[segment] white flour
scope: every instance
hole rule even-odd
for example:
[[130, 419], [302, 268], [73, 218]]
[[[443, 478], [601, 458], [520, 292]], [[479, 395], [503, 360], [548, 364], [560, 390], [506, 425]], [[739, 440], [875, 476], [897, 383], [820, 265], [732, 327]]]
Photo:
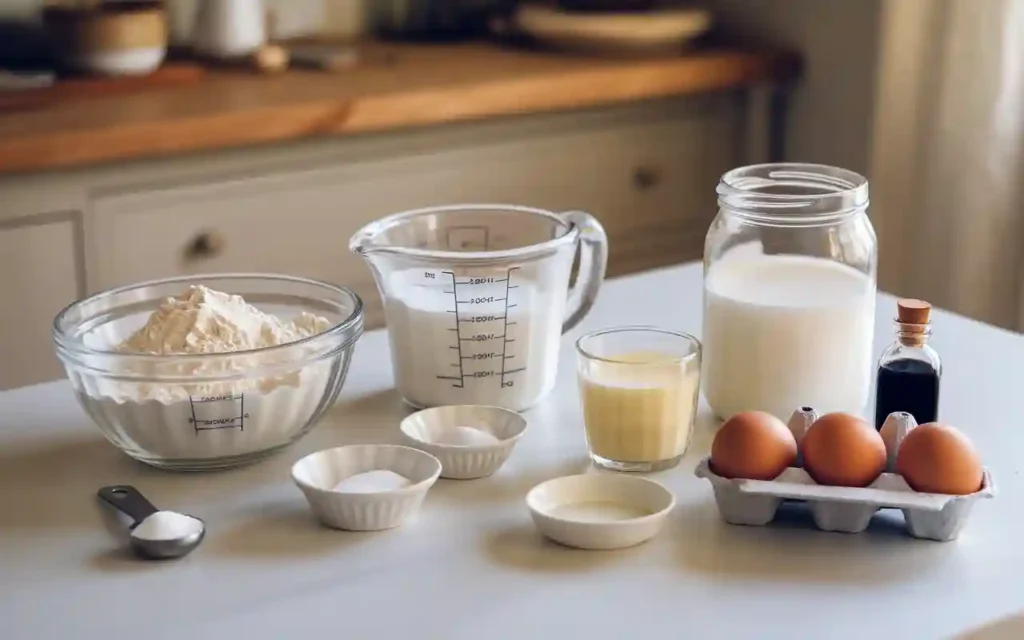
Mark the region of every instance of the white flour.
[[[288, 443], [299, 424], [307, 423], [318, 409], [327, 386], [331, 383], [331, 360], [324, 360], [265, 376], [224, 381], [164, 384], [82, 378], [79, 399], [96, 421], [115, 425], [118, 443], [140, 458], [206, 459], [248, 454]], [[167, 359], [158, 363], [129, 363], [125, 373], [184, 378], [215, 374], [239, 374], [269, 365], [296, 361], [297, 354], [253, 354], [218, 357], [212, 355], [283, 345], [324, 332], [333, 324], [328, 319], [303, 312], [289, 322], [255, 308], [239, 297], [195, 285], [180, 295], [163, 301], [143, 326], [127, 336], [102, 336], [120, 352], [162, 355], [211, 354], [212, 362]]]
[[[214, 291], [202, 286], [193, 286], [181, 295], [167, 299], [154, 311], [146, 324], [116, 346], [119, 352], [161, 355], [184, 355], [228, 353], [287, 344], [323, 332], [331, 326], [329, 320], [304, 312], [288, 323], [249, 304], [240, 296]], [[224, 396], [255, 390], [268, 393], [282, 386], [297, 387], [300, 382], [297, 370], [283, 375], [227, 382], [203, 383], [184, 385], [119, 385], [108, 394], [126, 400], [156, 399], [166, 403], [187, 401], [190, 396]], [[240, 356], [199, 363], [176, 362], [161, 366], [154, 374], [179, 376], [242, 373], [295, 355]]]
[[199, 533], [203, 528], [203, 523], [197, 518], [171, 511], [157, 511], [146, 518], [131, 531], [132, 537], [144, 540], [174, 540], [184, 538]]
[[249, 305], [241, 296], [223, 293], [198, 285], [178, 296], [166, 299], [150, 317], [147, 323], [119, 345], [118, 350], [126, 353], [177, 354], [221, 353], [255, 349], [290, 343], [325, 331], [331, 325], [327, 319], [304, 312], [289, 323]]

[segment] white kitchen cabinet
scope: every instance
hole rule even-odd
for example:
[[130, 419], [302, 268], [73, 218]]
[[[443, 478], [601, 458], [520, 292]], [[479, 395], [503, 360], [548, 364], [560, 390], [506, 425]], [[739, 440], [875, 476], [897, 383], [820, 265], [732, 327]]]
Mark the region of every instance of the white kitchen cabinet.
[[184, 273], [243, 271], [280, 272], [331, 281], [353, 287], [367, 302], [367, 326], [377, 326], [382, 319], [379, 301], [368, 268], [348, 250], [348, 238], [362, 225], [387, 214], [411, 208], [462, 202], [508, 202], [561, 210], [583, 209], [594, 213], [606, 226], [611, 244], [610, 274], [696, 259], [701, 253], [704, 233], [715, 211], [714, 186], [719, 175], [736, 162], [737, 130], [728, 114], [710, 110], [702, 117], [666, 118], [651, 122], [625, 121], [610, 126], [539, 132], [507, 140], [310, 169], [296, 168], [227, 180], [214, 175], [190, 184], [98, 196], [92, 204], [88, 253], [90, 291]]
[[79, 224], [76, 214], [43, 215], [7, 221], [0, 225], [0, 310], [0, 390], [59, 378], [62, 374], [52, 348], [51, 331], [53, 319], [62, 308], [79, 296], [80, 254], [77, 235]]

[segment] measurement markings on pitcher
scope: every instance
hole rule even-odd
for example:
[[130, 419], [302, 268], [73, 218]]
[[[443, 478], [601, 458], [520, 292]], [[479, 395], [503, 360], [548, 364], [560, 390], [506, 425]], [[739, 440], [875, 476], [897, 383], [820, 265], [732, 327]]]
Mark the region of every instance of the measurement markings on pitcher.
[[[512, 274], [518, 267], [509, 268], [504, 278], [484, 277], [472, 277], [459, 281], [451, 271], [440, 272], [451, 278], [451, 287], [443, 289], [443, 293], [452, 295], [453, 308], [447, 311], [455, 316], [454, 326], [447, 330], [455, 334], [455, 342], [449, 349], [457, 352], [458, 362], [451, 366], [459, 369], [459, 376], [437, 375], [438, 379], [453, 380], [453, 387], [463, 388], [467, 379], [498, 378], [501, 387], [512, 387], [514, 382], [505, 377], [522, 371], [526, 368], [506, 369], [506, 362], [515, 356], [508, 354], [508, 345], [516, 341], [509, 334], [510, 327], [516, 326], [516, 322], [508, 319], [509, 309], [518, 306], [510, 301], [510, 295], [518, 286], [511, 284]], [[475, 362], [486, 363], [497, 361], [501, 363], [500, 370], [495, 366], [490, 369], [467, 371], [465, 364]], [[501, 330], [488, 330], [479, 325], [502, 322]], [[494, 291], [496, 285], [500, 286], [504, 282], [504, 297]], [[481, 309], [481, 306], [499, 305], [503, 308], [500, 313], [492, 308]], [[483, 285], [487, 287], [486, 296], [480, 289]]]
[[508, 335], [508, 330], [509, 322], [508, 318], [509, 310], [517, 305], [513, 304], [509, 299], [511, 290], [518, 287], [511, 286], [512, 272], [519, 269], [515, 266], [507, 271], [505, 282], [506, 286], [505, 298], [504, 327], [502, 338], [501, 378], [500, 383], [503, 388], [507, 386], [511, 387], [514, 384], [510, 381], [506, 384], [505, 376], [514, 372], [506, 370], [506, 363], [512, 356], [507, 355], [508, 344], [513, 341]]

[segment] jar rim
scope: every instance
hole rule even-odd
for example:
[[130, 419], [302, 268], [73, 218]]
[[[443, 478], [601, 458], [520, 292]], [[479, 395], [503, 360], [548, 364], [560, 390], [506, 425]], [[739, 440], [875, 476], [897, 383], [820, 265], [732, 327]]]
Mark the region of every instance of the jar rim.
[[856, 172], [828, 165], [808, 163], [767, 163], [735, 168], [722, 175], [716, 190], [720, 207], [750, 222], [772, 225], [799, 226], [814, 226], [832, 223], [865, 210], [869, 203], [868, 179]]

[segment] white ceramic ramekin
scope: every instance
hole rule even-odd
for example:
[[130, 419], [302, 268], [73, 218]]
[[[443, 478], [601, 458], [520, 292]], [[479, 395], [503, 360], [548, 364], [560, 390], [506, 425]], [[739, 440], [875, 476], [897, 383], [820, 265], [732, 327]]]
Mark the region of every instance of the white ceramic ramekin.
[[[473, 479], [492, 475], [506, 462], [518, 441], [524, 435], [527, 425], [526, 420], [516, 412], [497, 407], [474, 405], [451, 405], [422, 410], [405, 418], [400, 427], [405, 441], [411, 446], [431, 454], [440, 460], [442, 467], [441, 477], [451, 479]], [[450, 444], [445, 436], [458, 427], [468, 427], [485, 432], [496, 438], [497, 442], [481, 444]]]
[[637, 545], [654, 537], [660, 530], [675, 501], [673, 494], [659, 483], [639, 477], [606, 473], [588, 473], [549, 480], [534, 487], [526, 496], [526, 502], [538, 530], [545, 536], [561, 544], [582, 549], [597, 550], [617, 549]]
[[[428, 491], [440, 475], [441, 463], [430, 454], [408, 447], [393, 445], [349, 445], [320, 451], [302, 458], [292, 466], [291, 476], [306, 498], [315, 516], [328, 527], [353, 531], [374, 531], [397, 527], [418, 511]], [[399, 489], [364, 493], [336, 491], [334, 487], [343, 480], [357, 474], [376, 470], [388, 470], [407, 478], [413, 484]]]

